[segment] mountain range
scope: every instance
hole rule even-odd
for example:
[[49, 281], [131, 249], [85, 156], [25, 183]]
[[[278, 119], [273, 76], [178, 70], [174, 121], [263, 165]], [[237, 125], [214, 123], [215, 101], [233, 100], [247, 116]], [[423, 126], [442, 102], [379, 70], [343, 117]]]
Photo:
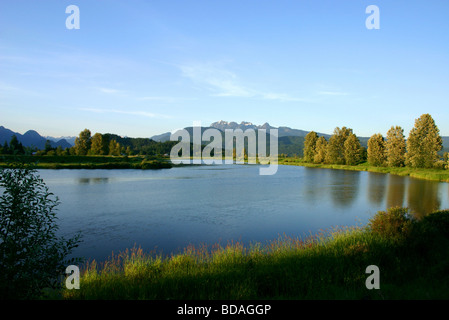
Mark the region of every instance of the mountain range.
[[47, 139], [50, 140], [50, 145], [54, 148], [60, 146], [64, 149], [69, 148], [73, 145], [65, 139], [59, 139], [55, 141], [42, 136], [37, 132], [33, 130], [29, 130], [23, 134], [18, 133], [4, 127], [0, 125], [0, 143], [2, 146], [6, 142], [9, 144], [13, 135], [17, 137], [18, 141], [22, 143], [23, 146], [28, 147], [35, 147], [39, 149], [44, 149]]
[[[221, 120], [211, 124], [209, 127], [217, 129], [224, 132], [227, 129], [240, 129], [244, 131], [248, 129], [252, 129], [256, 130], [263, 129], [267, 130], [274, 129], [278, 129], [278, 134], [279, 138], [284, 137], [304, 137], [310, 132], [305, 130], [293, 129], [288, 127], [282, 126], [277, 128], [272, 126], [268, 123], [264, 123], [263, 125], [256, 125], [250, 122], [242, 121], [240, 124], [236, 122], [229, 122]], [[162, 134], [156, 135], [150, 138], [156, 141], [162, 142], [170, 140], [171, 132], [167, 132]], [[318, 133], [319, 136], [324, 136], [327, 140], [331, 135], [328, 134]]]

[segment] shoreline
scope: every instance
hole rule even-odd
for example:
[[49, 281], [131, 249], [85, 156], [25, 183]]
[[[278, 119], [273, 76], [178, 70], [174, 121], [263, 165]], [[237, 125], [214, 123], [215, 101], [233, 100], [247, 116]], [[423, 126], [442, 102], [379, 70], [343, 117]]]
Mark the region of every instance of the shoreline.
[[[152, 156], [20, 156], [16, 157], [10, 156], [0, 156], [0, 168], [12, 168], [14, 164], [21, 163], [29, 165], [32, 169], [136, 169], [169, 169], [174, 167], [178, 167], [192, 165], [208, 165], [206, 164], [180, 164], [172, 163], [169, 158]], [[316, 168], [341, 170], [356, 171], [365, 171], [377, 173], [391, 174], [432, 181], [441, 182], [449, 182], [449, 170], [439, 169], [414, 168], [406, 167], [380, 167], [370, 166], [367, 162], [356, 165], [321, 164], [307, 163], [298, 158], [289, 157], [285, 158], [279, 158], [278, 165], [289, 165]]]
[[290, 165], [307, 167], [312, 168], [317, 168], [341, 170], [356, 171], [364, 171], [377, 173], [392, 174], [402, 176], [408, 176], [412, 178], [420, 179], [439, 182], [449, 182], [449, 170], [402, 167], [379, 167], [371, 166], [366, 163], [359, 164], [354, 166], [348, 165], [326, 164], [318, 164], [302, 162], [300, 159], [290, 158], [284, 158], [279, 160], [279, 165]]

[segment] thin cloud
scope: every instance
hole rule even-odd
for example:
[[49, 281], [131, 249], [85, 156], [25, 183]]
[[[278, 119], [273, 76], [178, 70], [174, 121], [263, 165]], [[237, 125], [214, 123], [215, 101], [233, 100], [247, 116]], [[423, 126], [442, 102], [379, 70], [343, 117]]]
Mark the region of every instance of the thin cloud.
[[159, 114], [143, 111], [130, 111], [126, 110], [110, 109], [87, 108], [79, 108], [79, 110], [92, 112], [97, 113], [107, 113], [124, 114], [136, 116], [142, 116], [150, 118], [166, 118], [164, 119], [171, 118], [171, 117], [167, 115]]
[[183, 76], [188, 78], [197, 84], [204, 86], [209, 90], [215, 92], [213, 95], [218, 96], [248, 97], [253, 95], [248, 89], [242, 86], [237, 83], [237, 76], [233, 73], [229, 71], [210, 64], [195, 64], [197, 65], [185, 66], [180, 67]]
[[275, 100], [283, 102], [292, 101], [307, 101], [307, 99], [293, 97], [283, 93], [265, 93], [241, 84], [238, 76], [234, 73], [214, 64], [209, 63], [205, 64], [199, 64], [180, 66], [181, 71], [183, 76], [190, 79], [196, 84], [201, 86], [213, 92], [212, 96], [225, 97], [233, 97], [254, 98], [266, 100]]

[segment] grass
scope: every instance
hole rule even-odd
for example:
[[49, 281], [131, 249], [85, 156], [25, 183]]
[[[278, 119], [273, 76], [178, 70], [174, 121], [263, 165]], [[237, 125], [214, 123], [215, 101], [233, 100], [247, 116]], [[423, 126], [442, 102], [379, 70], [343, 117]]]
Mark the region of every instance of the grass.
[[[134, 248], [113, 256], [103, 264], [92, 260], [83, 267], [79, 290], [62, 290], [61, 299], [179, 299], [183, 300], [274, 299], [449, 299], [449, 211], [434, 212], [418, 221], [409, 216], [405, 208], [392, 208], [373, 217], [367, 226], [333, 229], [303, 239], [284, 237], [263, 244], [259, 243], [246, 247], [239, 243], [230, 243], [226, 246], [198, 247], [189, 246], [181, 253], [165, 256], [144, 253], [141, 248]], [[377, 265], [380, 270], [380, 290], [368, 290], [364, 284], [368, 275], [365, 271], [368, 265]]]
[[449, 170], [439, 169], [414, 168], [408, 167], [377, 167], [369, 165], [367, 162], [352, 166], [350, 165], [324, 164], [318, 164], [308, 163], [303, 161], [299, 158], [279, 158], [279, 164], [286, 165], [293, 165], [309, 167], [316, 168], [322, 168], [346, 170], [359, 171], [365, 171], [383, 173], [388, 173], [403, 176], [409, 176], [414, 178], [423, 179], [442, 182], [449, 182]]
[[14, 165], [14, 163], [22, 163], [27, 164], [31, 167], [37, 169], [160, 169], [173, 167], [173, 164], [165, 158], [160, 157], [142, 156], [58, 156], [10, 156], [4, 155], [0, 157], [0, 167], [9, 167]]

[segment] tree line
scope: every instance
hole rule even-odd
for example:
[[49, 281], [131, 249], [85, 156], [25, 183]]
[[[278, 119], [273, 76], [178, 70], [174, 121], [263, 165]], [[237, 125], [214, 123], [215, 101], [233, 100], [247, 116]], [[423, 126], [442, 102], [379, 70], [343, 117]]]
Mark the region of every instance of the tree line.
[[124, 155], [128, 156], [135, 155], [160, 155], [169, 154], [172, 147], [175, 143], [174, 141], [159, 142], [146, 138], [137, 138], [121, 137], [117, 135], [108, 133], [106, 134], [96, 133], [92, 135], [90, 129], [84, 129], [75, 140], [75, 145], [69, 150], [70, 154], [77, 155], [111, 155], [115, 156]]
[[323, 136], [319, 137], [317, 133], [313, 131], [309, 132], [305, 137], [303, 153], [303, 160], [308, 163], [325, 164], [335, 164], [356, 165], [367, 161], [369, 165], [376, 166], [401, 167], [406, 166], [417, 168], [428, 168], [449, 169], [449, 163], [448, 155], [447, 151], [442, 158], [439, 153], [442, 149], [443, 145], [439, 130], [434, 120], [430, 114], [424, 114], [415, 120], [415, 124], [410, 133], [406, 141], [403, 128], [399, 126], [392, 126], [388, 131], [385, 138], [381, 133], [377, 133], [371, 136], [368, 141], [367, 148], [362, 146], [358, 137], [354, 134], [352, 129], [345, 127], [335, 129], [331, 137], [327, 141]]
[[51, 146], [50, 140], [47, 140], [44, 148], [40, 150], [35, 147], [24, 147], [14, 134], [9, 144], [5, 141], [3, 145], [0, 145], [0, 154], [9, 155], [34, 155], [67, 156], [76, 155], [80, 156], [91, 155], [110, 155], [115, 156], [150, 155], [155, 156], [169, 154], [172, 146], [177, 143], [173, 141], [159, 142], [146, 138], [135, 138], [123, 137], [113, 134], [106, 134], [96, 133], [92, 135], [90, 129], [83, 129], [75, 140], [75, 146], [63, 149], [60, 145], [56, 148]]

